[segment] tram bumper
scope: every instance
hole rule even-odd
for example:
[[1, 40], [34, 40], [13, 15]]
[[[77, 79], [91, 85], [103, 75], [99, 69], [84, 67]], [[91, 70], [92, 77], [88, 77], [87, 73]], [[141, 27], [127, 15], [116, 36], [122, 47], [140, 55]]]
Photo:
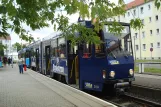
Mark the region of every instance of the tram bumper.
[[124, 82], [122, 83], [118, 83], [114, 84], [114, 88], [126, 88], [130, 86], [130, 83], [128, 82]]

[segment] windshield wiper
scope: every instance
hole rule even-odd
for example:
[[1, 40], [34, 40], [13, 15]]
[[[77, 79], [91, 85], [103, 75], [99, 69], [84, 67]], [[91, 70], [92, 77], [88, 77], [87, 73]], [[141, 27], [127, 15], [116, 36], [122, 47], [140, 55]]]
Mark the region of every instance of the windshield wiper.
[[110, 48], [108, 48], [107, 52], [108, 54], [112, 53], [113, 58], [117, 59], [116, 58], [116, 55], [112, 52]]
[[121, 48], [122, 51], [125, 57], [128, 58], [128, 54], [125, 54], [124, 50]]

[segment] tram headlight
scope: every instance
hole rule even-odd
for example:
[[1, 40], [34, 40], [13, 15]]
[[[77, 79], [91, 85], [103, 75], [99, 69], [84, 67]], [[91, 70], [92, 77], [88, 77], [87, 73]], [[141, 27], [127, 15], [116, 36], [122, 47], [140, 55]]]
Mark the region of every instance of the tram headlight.
[[133, 69], [129, 69], [129, 74], [132, 76], [134, 73]]
[[115, 75], [115, 71], [111, 71], [109, 75], [109, 76], [113, 78]]
[[103, 79], [107, 78], [106, 77], [106, 70], [103, 70]]

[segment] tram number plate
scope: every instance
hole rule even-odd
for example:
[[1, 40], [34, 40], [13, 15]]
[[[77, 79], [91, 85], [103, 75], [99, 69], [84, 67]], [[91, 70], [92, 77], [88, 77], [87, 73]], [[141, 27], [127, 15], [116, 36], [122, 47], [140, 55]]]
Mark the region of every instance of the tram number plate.
[[85, 87], [88, 88], [92, 88], [93, 87], [91, 83], [85, 82]]

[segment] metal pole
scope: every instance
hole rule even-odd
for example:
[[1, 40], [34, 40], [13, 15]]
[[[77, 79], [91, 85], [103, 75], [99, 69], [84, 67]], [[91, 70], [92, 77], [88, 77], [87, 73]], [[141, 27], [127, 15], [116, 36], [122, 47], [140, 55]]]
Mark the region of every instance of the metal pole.
[[136, 61], [136, 51], [135, 40], [135, 35], [134, 38], [134, 49], [135, 59]]
[[12, 62], [12, 69], [13, 67], [13, 46], [11, 52], [12, 50], [12, 59], [11, 64]]
[[[141, 47], [141, 37], [140, 32], [141, 32], [139, 27], [139, 42], [140, 54], [140, 59], [142, 59], [141, 50], [142, 52]], [[139, 14], [140, 12], [138, 7], [137, 6], [138, 10], [138, 17], [139, 19]]]

